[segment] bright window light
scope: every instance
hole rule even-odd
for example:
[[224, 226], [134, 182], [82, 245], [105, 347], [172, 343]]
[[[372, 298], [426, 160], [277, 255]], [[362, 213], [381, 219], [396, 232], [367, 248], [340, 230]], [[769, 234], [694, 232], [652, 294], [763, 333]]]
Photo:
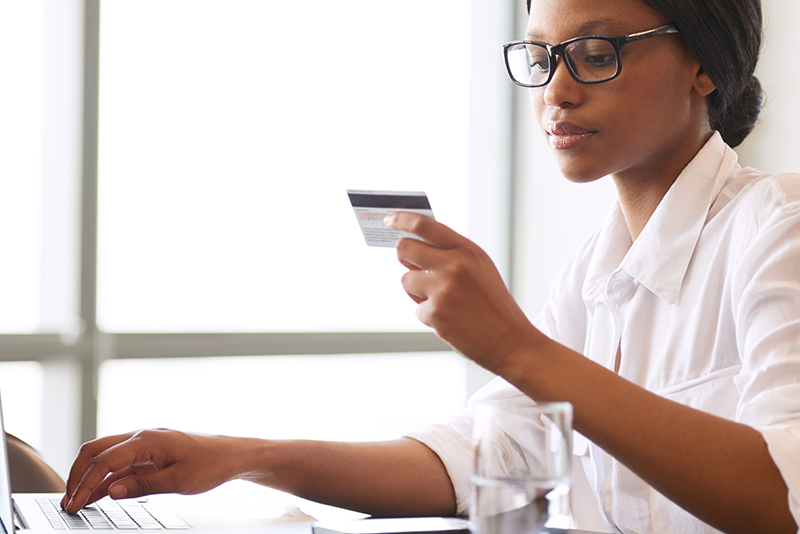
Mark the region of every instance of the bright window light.
[[210, 0], [120, 0], [102, 3], [100, 85], [98, 314], [100, 326], [107, 331], [398, 331], [422, 329], [400, 284], [401, 268], [392, 249], [367, 248], [344, 190], [348, 189], [426, 190], [437, 218], [459, 231], [466, 231], [469, 7], [459, 0], [411, 0], [400, 4], [363, 0], [284, 2]]
[[[196, 359], [116, 360], [104, 362], [101, 369], [98, 424], [99, 435], [115, 434], [148, 427], [166, 427], [208, 433], [280, 439], [296, 438], [353, 441], [394, 439], [427, 423], [442, 421], [462, 408], [466, 399], [465, 381], [466, 362], [454, 353], [420, 353], [414, 354], [266, 357], [235, 357]], [[148, 394], [141, 394], [144, 385]]]
[[42, 185], [44, 110], [44, 1], [31, 0], [23, 2], [3, 2], [0, 6], [0, 68], [5, 82], [0, 85], [0, 144], [3, 148], [0, 160], [0, 248], [3, 252], [3, 260], [0, 264], [0, 332], [28, 332], [36, 330], [40, 322], [42, 215]]
[[0, 367], [0, 392], [2, 396], [2, 406], [6, 431], [10, 432], [39, 450], [42, 442], [42, 409], [43, 375], [42, 365], [37, 362], [1, 362]]

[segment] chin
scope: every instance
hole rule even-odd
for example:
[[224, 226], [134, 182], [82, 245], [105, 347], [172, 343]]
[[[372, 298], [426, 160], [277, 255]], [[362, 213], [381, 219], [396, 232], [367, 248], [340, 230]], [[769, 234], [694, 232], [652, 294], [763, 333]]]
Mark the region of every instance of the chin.
[[557, 157], [557, 164], [562, 175], [569, 181], [575, 183], [590, 183], [600, 179], [609, 174], [609, 173], [594, 167], [583, 165], [575, 161], [563, 161]]

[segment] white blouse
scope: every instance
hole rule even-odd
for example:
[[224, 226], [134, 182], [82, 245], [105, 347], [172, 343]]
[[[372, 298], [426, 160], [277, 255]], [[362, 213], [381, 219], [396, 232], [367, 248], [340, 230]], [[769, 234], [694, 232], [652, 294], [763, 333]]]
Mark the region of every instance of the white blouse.
[[[619, 375], [659, 395], [694, 408], [758, 428], [789, 489], [790, 509], [800, 525], [800, 174], [767, 175], [737, 165], [737, 156], [716, 133], [678, 177], [635, 242], [631, 238], [618, 203], [603, 226], [581, 249], [555, 280], [547, 306], [533, 322], [543, 333], [613, 371], [618, 347], [621, 351]], [[574, 441], [575, 464], [572, 511], [578, 528], [598, 528], [598, 518], [613, 532], [648, 533], [678, 532], [693, 533], [717, 532], [661, 495], [602, 449], [576, 433]], [[475, 402], [519, 402], [523, 394], [498, 377], [473, 396], [464, 412], [443, 424], [431, 426], [409, 436], [430, 446], [442, 459], [454, 484], [460, 514], [469, 506], [473, 457], [471, 420]]]

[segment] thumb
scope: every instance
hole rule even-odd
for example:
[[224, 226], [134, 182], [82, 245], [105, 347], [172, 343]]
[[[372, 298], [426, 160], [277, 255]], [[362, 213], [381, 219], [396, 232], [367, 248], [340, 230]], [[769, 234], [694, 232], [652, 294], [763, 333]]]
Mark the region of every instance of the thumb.
[[172, 480], [169, 468], [159, 470], [148, 473], [128, 476], [111, 484], [108, 489], [108, 495], [114, 500], [140, 497], [154, 494], [180, 492], [175, 488], [169, 487]]
[[91, 504], [99, 500], [109, 494], [109, 490], [110, 486], [119, 480], [134, 475], [136, 471], [131, 467], [126, 467], [126, 468], [107, 476], [105, 480], [96, 488], [92, 492], [88, 500], [85, 505]]

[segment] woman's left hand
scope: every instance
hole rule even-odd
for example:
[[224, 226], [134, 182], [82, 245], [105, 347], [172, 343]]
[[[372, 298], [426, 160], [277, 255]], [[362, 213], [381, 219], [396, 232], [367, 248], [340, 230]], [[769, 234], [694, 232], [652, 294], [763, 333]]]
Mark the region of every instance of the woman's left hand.
[[385, 226], [415, 234], [425, 241], [407, 238], [401, 239], [397, 246], [398, 260], [410, 270], [402, 276], [402, 285], [407, 293], [418, 305], [416, 314], [423, 323], [433, 328], [440, 337], [463, 355], [498, 375], [518, 349], [531, 343], [538, 333], [511, 296], [491, 259], [480, 247], [432, 218], [409, 212], [397, 212], [384, 219]]

